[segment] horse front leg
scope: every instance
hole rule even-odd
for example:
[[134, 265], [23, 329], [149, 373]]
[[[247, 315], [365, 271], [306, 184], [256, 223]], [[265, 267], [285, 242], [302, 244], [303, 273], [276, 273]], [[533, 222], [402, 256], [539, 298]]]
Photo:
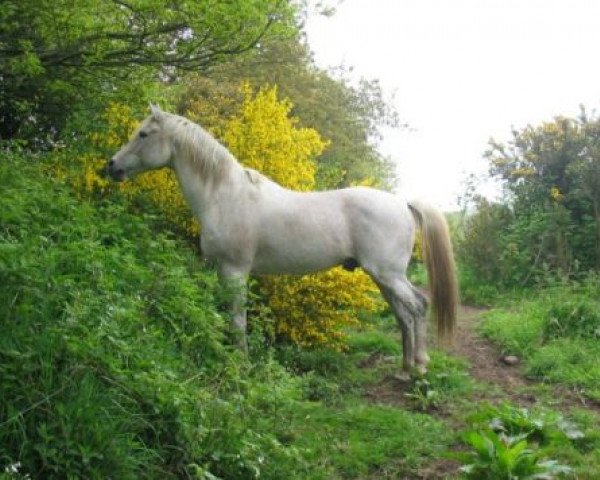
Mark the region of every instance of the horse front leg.
[[229, 311], [231, 318], [232, 331], [235, 338], [235, 342], [241, 351], [248, 353], [248, 346], [246, 333], [247, 331], [247, 315], [246, 311], [247, 297], [247, 274], [227, 268], [221, 268], [219, 271], [219, 280], [224, 288], [229, 306]]

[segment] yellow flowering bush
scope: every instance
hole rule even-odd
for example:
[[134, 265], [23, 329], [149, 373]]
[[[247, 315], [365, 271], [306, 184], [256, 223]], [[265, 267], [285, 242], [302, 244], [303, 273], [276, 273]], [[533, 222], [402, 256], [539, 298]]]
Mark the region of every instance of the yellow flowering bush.
[[343, 349], [345, 336], [343, 328], [358, 325], [358, 312], [376, 312], [382, 308], [381, 298], [376, 295], [377, 289], [369, 277], [362, 270], [348, 271], [338, 267], [327, 271], [311, 275], [266, 277], [259, 280], [259, 292], [268, 299], [268, 306], [275, 320], [274, 329], [276, 335], [285, 337], [301, 346], [327, 345], [336, 349]]
[[[344, 328], [358, 323], [357, 316], [360, 311], [376, 311], [381, 308], [380, 297], [376, 295], [377, 289], [368, 276], [361, 270], [350, 272], [339, 267], [329, 271], [305, 276], [285, 276], [263, 277], [258, 280], [257, 285], [260, 296], [267, 299], [269, 309], [274, 319], [274, 334], [289, 339], [300, 346], [326, 345], [336, 348], [343, 348]], [[278, 100], [276, 88], [263, 88], [253, 95], [249, 85], [243, 85], [244, 101], [239, 113], [228, 123], [224, 136], [230, 150], [245, 165], [260, 171], [278, 183], [295, 190], [311, 190], [315, 184], [316, 165], [313, 159], [323, 151], [327, 144], [313, 128], [298, 128], [296, 119], [290, 116], [292, 105], [288, 100]]]
[[312, 160], [323, 151], [327, 144], [313, 128], [297, 128], [298, 119], [288, 116], [293, 106], [288, 100], [278, 100], [276, 87], [263, 88], [254, 96], [249, 85], [245, 83], [242, 87], [244, 98], [239, 114], [233, 117], [228, 124], [224, 134], [224, 139], [230, 150], [244, 165], [257, 170], [284, 186], [297, 190], [312, 190], [315, 185], [316, 163]]

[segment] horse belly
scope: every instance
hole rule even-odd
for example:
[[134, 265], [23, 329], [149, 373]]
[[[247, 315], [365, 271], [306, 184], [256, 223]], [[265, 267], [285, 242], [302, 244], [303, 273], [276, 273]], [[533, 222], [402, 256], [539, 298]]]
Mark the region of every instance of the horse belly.
[[262, 232], [253, 264], [253, 272], [261, 274], [305, 274], [327, 269], [340, 264], [347, 258], [351, 256], [349, 244], [350, 240], [344, 225], [340, 225], [340, 220], [328, 223], [305, 221], [298, 221], [296, 216], [293, 224], [280, 223], [276, 222], [268, 229]]
[[332, 255], [326, 256], [322, 255], [318, 257], [305, 255], [285, 254], [278, 252], [267, 256], [257, 255], [252, 268], [252, 273], [257, 274], [282, 274], [301, 275], [308, 274], [328, 269], [340, 264], [345, 260], [339, 255]]

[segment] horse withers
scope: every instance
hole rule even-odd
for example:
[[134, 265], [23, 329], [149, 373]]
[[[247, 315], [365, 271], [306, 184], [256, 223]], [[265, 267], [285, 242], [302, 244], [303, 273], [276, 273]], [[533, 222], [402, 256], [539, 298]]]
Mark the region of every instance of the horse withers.
[[151, 115], [143, 121], [128, 143], [121, 148], [109, 162], [108, 172], [115, 181], [123, 181], [143, 171], [167, 167], [174, 170], [186, 199], [202, 226], [201, 247], [204, 256], [216, 265], [220, 279], [235, 291], [231, 304], [232, 323], [239, 332], [242, 345], [246, 345], [246, 281], [249, 274], [305, 274], [341, 265], [350, 270], [360, 267], [366, 271], [378, 286], [393, 312], [401, 329], [403, 342], [403, 376], [425, 371], [429, 358], [426, 351], [427, 299], [407, 280], [406, 271], [412, 252], [416, 227], [421, 227], [425, 262], [428, 272], [433, 313], [437, 323], [438, 337], [449, 340], [455, 328], [458, 293], [452, 249], [446, 220], [438, 210], [424, 203], [407, 201], [399, 196], [373, 188], [357, 187], [325, 191], [299, 192], [286, 189], [254, 170], [244, 168], [225, 147], [199, 126], [180, 116], [164, 112], [151, 105]]

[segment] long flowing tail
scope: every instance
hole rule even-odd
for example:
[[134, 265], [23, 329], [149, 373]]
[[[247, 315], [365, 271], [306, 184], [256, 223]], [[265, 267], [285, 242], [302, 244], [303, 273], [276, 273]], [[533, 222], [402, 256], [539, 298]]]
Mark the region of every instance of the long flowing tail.
[[448, 226], [444, 215], [434, 207], [420, 202], [409, 202], [409, 207], [416, 221], [422, 232], [422, 243], [424, 259], [428, 274], [429, 287], [431, 291], [431, 297], [432, 311], [437, 323], [438, 338], [448, 342], [452, 340], [456, 324], [457, 309], [459, 302], [459, 295], [455, 269], [455, 265]]

